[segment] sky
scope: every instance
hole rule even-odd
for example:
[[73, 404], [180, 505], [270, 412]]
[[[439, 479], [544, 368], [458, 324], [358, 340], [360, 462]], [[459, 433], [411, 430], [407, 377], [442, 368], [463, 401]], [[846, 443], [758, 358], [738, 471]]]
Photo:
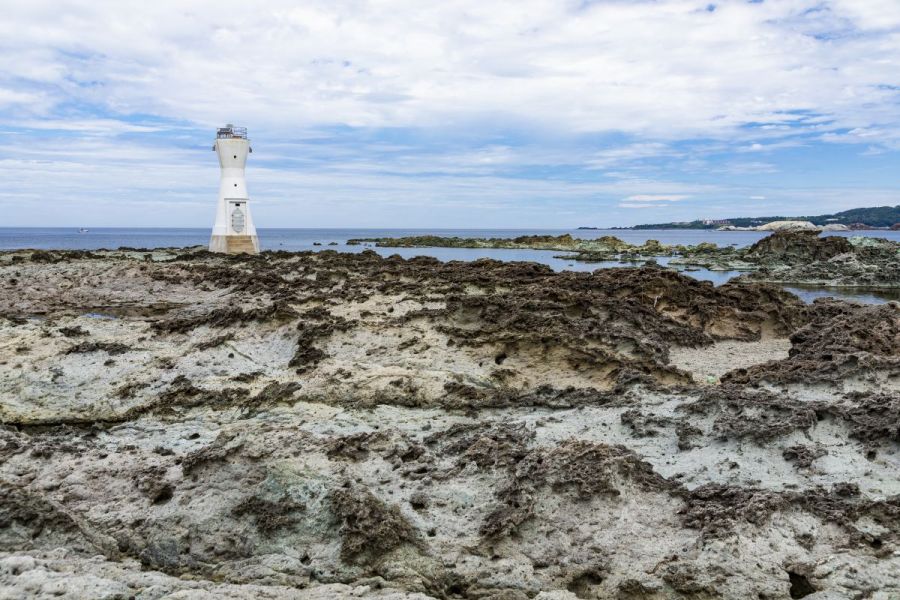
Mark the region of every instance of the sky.
[[30, 0], [5, 3], [0, 28], [0, 171], [0, 226], [125, 226], [208, 227], [213, 222], [220, 169], [211, 147], [217, 127], [231, 122], [248, 128], [253, 150], [246, 170], [256, 227], [601, 227], [734, 216], [815, 215], [856, 207], [900, 204], [900, 0], [458, 0], [438, 3], [415, 0], [202, 0], [108, 1]]

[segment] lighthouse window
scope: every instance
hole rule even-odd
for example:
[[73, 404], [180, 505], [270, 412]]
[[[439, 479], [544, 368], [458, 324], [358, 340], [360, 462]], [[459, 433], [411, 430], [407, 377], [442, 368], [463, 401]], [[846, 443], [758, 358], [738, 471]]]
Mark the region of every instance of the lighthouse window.
[[231, 214], [231, 220], [232, 230], [237, 233], [241, 233], [244, 231], [245, 223], [245, 218], [243, 213], [240, 208], [240, 205], [237, 205]]
[[237, 183], [236, 184], [235, 182], [234, 187], [237, 187]]
[[233, 158], [236, 159], [237, 157], [238, 156], [234, 155]]

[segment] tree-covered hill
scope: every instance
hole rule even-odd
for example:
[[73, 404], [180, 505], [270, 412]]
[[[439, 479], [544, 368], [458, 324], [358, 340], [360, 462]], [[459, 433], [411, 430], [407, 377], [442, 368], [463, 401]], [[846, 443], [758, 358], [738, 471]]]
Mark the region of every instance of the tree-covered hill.
[[861, 224], [873, 227], [890, 227], [900, 222], [900, 205], [892, 206], [860, 208], [852, 209], [832, 214], [813, 216], [791, 216], [741, 217], [710, 221], [697, 220], [689, 222], [679, 222], [637, 225], [631, 229], [714, 229], [723, 225], [733, 225], [739, 227], [757, 226], [774, 221], [783, 220], [794, 220], [809, 221], [817, 225], [838, 224], [850, 225]]

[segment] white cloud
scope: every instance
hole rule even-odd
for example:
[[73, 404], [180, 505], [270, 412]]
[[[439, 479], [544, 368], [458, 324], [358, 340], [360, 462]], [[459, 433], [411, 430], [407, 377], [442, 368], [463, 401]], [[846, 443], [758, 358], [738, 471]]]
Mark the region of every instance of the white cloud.
[[640, 209], [651, 208], [662, 208], [668, 206], [665, 204], [648, 204], [638, 203], [638, 204], [626, 202], [620, 202], [617, 207], [626, 208], [636, 208]]
[[733, 181], [784, 172], [777, 150], [824, 143], [857, 144], [870, 161], [900, 147], [900, 3], [896, 0], [722, 0], [711, 13], [700, 0], [569, 1], [523, 0], [513, 3], [460, 0], [453, 2], [326, 0], [201, 0], [134, 3], [111, 0], [32, 0], [6, 4], [0, 26], [0, 128], [17, 143], [0, 151], [1, 204], [10, 223], [54, 217], [93, 204], [102, 218], [134, 223], [131, 202], [163, 205], [153, 224], [207, 223], [204, 198], [215, 194], [217, 167], [205, 141], [197, 142], [196, 131], [231, 121], [248, 126], [257, 144], [248, 177], [260, 204], [256, 219], [295, 225], [325, 225], [337, 209], [364, 224], [470, 222], [477, 209], [498, 210], [494, 225], [515, 218], [559, 226], [563, 214], [597, 214], [597, 220], [619, 218], [614, 209], [705, 210], [704, 201], [759, 197], [761, 211], [829, 198], [831, 211], [846, 203], [896, 202], [896, 189], [841, 188], [817, 180], [817, 189], [746, 187]]
[[890, 30], [900, 27], [900, 4], [894, 0], [834, 0], [833, 4], [839, 12], [849, 18], [859, 27], [871, 30]]
[[742, 153], [759, 153], [770, 152], [787, 148], [794, 148], [806, 145], [802, 140], [792, 139], [789, 140], [785, 140], [767, 143], [754, 142], [745, 146], [738, 147], [735, 151]]
[[635, 143], [617, 146], [598, 151], [584, 163], [588, 168], [601, 169], [607, 169], [646, 159], [654, 159], [662, 157], [672, 157], [679, 156], [683, 153], [675, 151], [665, 144], [658, 142], [645, 142], [643, 143]]
[[738, 175], [777, 173], [779, 169], [775, 164], [758, 161], [732, 161], [727, 163], [717, 170], [723, 173]]
[[689, 195], [676, 195], [654, 194], [640, 194], [627, 197], [624, 201], [633, 202], [677, 202], [689, 198]]
[[16, 122], [18, 126], [23, 128], [41, 130], [77, 132], [85, 134], [98, 135], [115, 135], [123, 133], [148, 133], [166, 131], [172, 131], [171, 127], [150, 126], [130, 123], [115, 119], [38, 119], [34, 118]]
[[[648, 190], [690, 189], [694, 193], [722, 191], [714, 186], [688, 186], [679, 182], [642, 180], [574, 181], [506, 176], [481, 170], [474, 158], [471, 167], [457, 166], [456, 154], [430, 156], [414, 160], [377, 164], [366, 156], [368, 148], [360, 148], [358, 154], [342, 154], [342, 159], [290, 168], [269, 165], [269, 148], [254, 153], [248, 168], [248, 181], [256, 219], [260, 226], [425, 226], [437, 224], [448, 227], [472, 226], [475, 217], [479, 226], [508, 227], [535, 225], [563, 227], [582, 224], [582, 218], [568, 216], [599, 214], [594, 222], [617, 224], [606, 211], [617, 199]], [[126, 226], [139, 221], [142, 226], [190, 225], [208, 226], [212, 218], [219, 174], [218, 164], [207, 146], [200, 149], [146, 145], [103, 136], [85, 140], [49, 139], [18, 147], [0, 149], [0, 178], [4, 183], [0, 204], [5, 223], [36, 226], [73, 225], [100, 226]]]
[[32, 105], [40, 101], [41, 97], [37, 94], [0, 87], [0, 108], [8, 108], [15, 105]]
[[231, 119], [266, 129], [334, 124], [382, 127], [456, 127], [461, 123], [523, 123], [565, 132], [621, 131], [671, 140], [692, 136], [727, 137], [749, 122], [774, 126], [802, 122], [811, 115], [828, 115], [827, 131], [874, 126], [900, 128], [896, 92], [879, 86], [898, 81], [897, 1], [893, 0], [787, 0], [759, 3], [731, 0], [718, 2], [715, 12], [700, 10], [706, 3], [689, 0], [576, 3], [553, 0], [525, 0], [511, 4], [470, 0], [440, 4], [403, 0], [369, 3], [330, 0], [249, 2], [232, 0], [161, 1], [135, 4], [111, 1], [33, 0], [6, 6], [0, 29], [3, 49], [0, 70], [14, 94], [47, 94], [47, 102], [19, 108], [43, 117], [70, 100], [101, 103], [118, 112], [158, 115], [212, 126]]

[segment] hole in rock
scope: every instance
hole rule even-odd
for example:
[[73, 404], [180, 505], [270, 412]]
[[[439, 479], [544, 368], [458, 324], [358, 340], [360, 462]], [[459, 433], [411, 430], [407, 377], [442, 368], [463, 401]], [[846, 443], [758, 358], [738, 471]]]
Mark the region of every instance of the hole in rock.
[[159, 491], [153, 499], [153, 504], [157, 505], [164, 504], [172, 499], [174, 490], [170, 485], [166, 485]]
[[574, 579], [567, 585], [567, 589], [581, 599], [590, 599], [600, 597], [594, 589], [595, 586], [599, 586], [603, 582], [603, 578], [596, 572], [587, 572], [580, 575]]
[[790, 596], [795, 599], [802, 598], [814, 593], [816, 591], [806, 576], [798, 573], [789, 571], [788, 574], [791, 586], [790, 587]]

